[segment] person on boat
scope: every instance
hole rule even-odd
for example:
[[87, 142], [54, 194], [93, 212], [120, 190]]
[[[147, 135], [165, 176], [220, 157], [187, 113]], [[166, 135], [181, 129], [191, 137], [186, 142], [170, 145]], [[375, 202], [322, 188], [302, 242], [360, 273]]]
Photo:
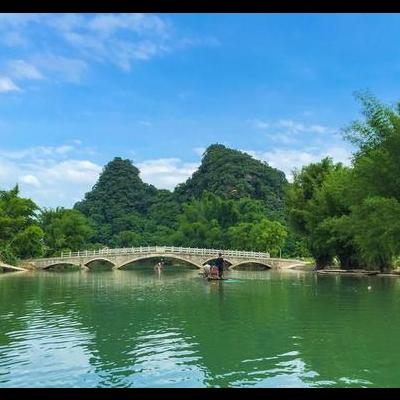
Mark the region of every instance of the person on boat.
[[210, 277], [211, 275], [211, 266], [209, 264], [205, 264], [203, 268], [204, 270], [204, 277]]
[[223, 272], [224, 260], [221, 252], [218, 253], [218, 258], [216, 260], [215, 265], [218, 269], [218, 275], [219, 279], [223, 279]]

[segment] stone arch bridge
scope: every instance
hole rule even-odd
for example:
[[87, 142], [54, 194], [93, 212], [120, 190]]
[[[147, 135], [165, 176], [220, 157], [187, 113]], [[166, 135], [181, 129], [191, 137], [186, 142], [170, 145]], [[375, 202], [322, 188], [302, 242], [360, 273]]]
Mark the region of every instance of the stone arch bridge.
[[82, 268], [89, 268], [92, 263], [96, 261], [103, 261], [111, 264], [113, 269], [118, 269], [137, 261], [155, 258], [173, 259], [185, 262], [190, 264], [197, 268], [202, 269], [205, 264], [210, 262], [218, 257], [218, 253], [221, 251], [229, 269], [233, 269], [244, 264], [258, 264], [270, 269], [286, 269], [301, 265], [305, 265], [303, 261], [293, 259], [271, 258], [269, 253], [254, 252], [233, 250], [223, 250], [162, 246], [149, 246], [147, 247], [139, 247], [93, 250], [95, 251], [63, 252], [60, 257], [30, 259], [25, 261], [20, 267], [29, 266], [38, 269], [47, 269], [57, 265], [66, 264], [78, 265]]

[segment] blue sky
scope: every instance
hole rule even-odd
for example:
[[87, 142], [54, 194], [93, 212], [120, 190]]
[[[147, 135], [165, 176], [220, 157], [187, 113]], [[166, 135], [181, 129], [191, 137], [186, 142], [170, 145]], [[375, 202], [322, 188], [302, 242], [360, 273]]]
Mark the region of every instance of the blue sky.
[[289, 179], [292, 169], [329, 155], [337, 161], [349, 163], [352, 148], [341, 139], [340, 129], [359, 117], [359, 107], [353, 96], [354, 91], [367, 89], [386, 102], [392, 103], [399, 99], [398, 89], [400, 65], [400, 15], [394, 14], [0, 14], [0, 188], [6, 189], [18, 182], [24, 195], [31, 197], [42, 206], [71, 206], [93, 186], [103, 166], [115, 156], [129, 158], [140, 168], [142, 179], [160, 188], [171, 188], [187, 179], [200, 163], [202, 151], [210, 144], [218, 142], [244, 151], [284, 171]]

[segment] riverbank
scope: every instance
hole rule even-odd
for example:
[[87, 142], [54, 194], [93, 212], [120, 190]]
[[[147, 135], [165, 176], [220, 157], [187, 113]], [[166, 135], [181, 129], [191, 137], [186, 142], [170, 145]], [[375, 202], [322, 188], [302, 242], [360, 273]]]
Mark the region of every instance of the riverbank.
[[348, 270], [337, 268], [337, 266], [333, 266], [327, 267], [321, 270], [315, 270], [315, 265], [310, 264], [304, 265], [300, 265], [290, 269], [294, 271], [311, 272], [324, 275], [336, 275], [359, 276], [379, 276], [400, 277], [400, 269], [395, 269], [389, 272], [381, 272], [377, 270], [354, 269]]
[[15, 272], [20, 272], [27, 271], [23, 268], [22, 268], [10, 265], [0, 262], [0, 273]]

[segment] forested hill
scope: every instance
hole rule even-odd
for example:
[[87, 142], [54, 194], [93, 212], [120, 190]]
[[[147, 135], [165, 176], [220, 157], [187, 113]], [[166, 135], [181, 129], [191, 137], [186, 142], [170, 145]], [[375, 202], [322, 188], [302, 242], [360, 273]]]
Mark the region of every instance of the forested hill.
[[186, 201], [192, 198], [199, 198], [205, 190], [213, 193], [226, 199], [239, 199], [244, 197], [248, 197], [263, 201], [266, 207], [271, 210], [281, 210], [284, 194], [284, 188], [287, 182], [283, 172], [271, 167], [266, 163], [256, 160], [251, 156], [238, 150], [230, 149], [220, 144], [215, 144], [208, 147], [203, 156], [201, 165], [197, 171], [184, 183], [177, 186], [175, 191], [178, 201]]
[[83, 200], [75, 204], [74, 208], [81, 212], [89, 218], [95, 228], [95, 241], [105, 243], [109, 243], [111, 239], [114, 235], [126, 230], [138, 230], [138, 225], [143, 226], [142, 216], [147, 214], [149, 210], [161, 191], [151, 185], [144, 183], [139, 176], [139, 170], [128, 160], [116, 157], [105, 166], [97, 182], [90, 192], [86, 193]]
[[[100, 243], [112, 246], [128, 246], [138, 244], [171, 242], [181, 227], [185, 210], [184, 204], [199, 201], [210, 202], [219, 209], [237, 207], [228, 202], [238, 203], [238, 213], [258, 214], [257, 220], [267, 217], [271, 219], [281, 219], [282, 213], [283, 191], [286, 180], [283, 172], [276, 170], [244, 153], [218, 145], [212, 145], [205, 151], [200, 168], [186, 182], [178, 186], [173, 192], [158, 189], [142, 181], [139, 175], [139, 171], [130, 161], [117, 157], [105, 166], [96, 184], [85, 196], [83, 200], [75, 204], [74, 208], [84, 214], [89, 220], [94, 229], [93, 243]], [[214, 222], [223, 216], [206, 215], [203, 228], [206, 232]], [[253, 204], [238, 201], [245, 198], [251, 200]], [[231, 222], [237, 221], [235, 216]], [[214, 197], [203, 197], [209, 195]]]
[[158, 190], [154, 186], [144, 183], [139, 176], [139, 170], [128, 160], [124, 160], [120, 157], [116, 157], [105, 166], [97, 182], [90, 192], [86, 193], [84, 200], [76, 204], [75, 208], [87, 215], [100, 214], [104, 223], [111, 222], [112, 218], [123, 216], [127, 213], [137, 212], [140, 213], [145, 213], [149, 205], [150, 198], [156, 195]]

